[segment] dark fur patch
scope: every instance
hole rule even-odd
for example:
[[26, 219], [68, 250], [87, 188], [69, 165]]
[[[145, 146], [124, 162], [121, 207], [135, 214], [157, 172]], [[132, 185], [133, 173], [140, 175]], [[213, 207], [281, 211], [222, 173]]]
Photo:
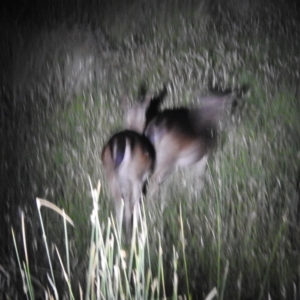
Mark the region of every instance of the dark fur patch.
[[121, 148], [117, 147], [116, 153], [114, 158], [114, 162], [115, 162], [117, 168], [120, 165], [124, 158], [124, 154], [125, 152], [123, 148]]
[[118, 134], [116, 134], [110, 139], [109, 143], [110, 151], [112, 155], [115, 165], [115, 167], [118, 167], [120, 165], [124, 158], [125, 149], [126, 145], [126, 141], [125, 138]]
[[167, 94], [167, 89], [165, 85], [163, 89], [157, 96], [156, 96], [152, 99], [151, 100], [150, 104], [146, 112], [146, 120], [145, 129], [147, 126], [158, 114], [160, 110], [160, 106], [165, 98]]
[[[155, 158], [155, 151], [153, 146], [149, 140], [145, 136], [130, 130], [125, 130], [118, 133], [117, 133], [110, 139], [109, 144], [110, 149], [115, 165], [117, 169], [122, 162], [124, 158], [126, 145], [126, 139], [129, 143], [131, 153], [134, 149], [137, 146], [141, 147], [143, 152], [147, 152], [150, 157], [154, 162]], [[114, 148], [115, 150], [116, 148], [115, 153], [114, 152]]]

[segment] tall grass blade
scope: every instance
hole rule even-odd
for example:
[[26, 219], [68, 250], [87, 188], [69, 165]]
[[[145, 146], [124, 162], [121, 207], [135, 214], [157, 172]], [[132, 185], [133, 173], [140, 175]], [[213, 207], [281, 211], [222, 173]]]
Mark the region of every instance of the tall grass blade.
[[62, 269], [65, 280], [68, 286], [69, 293], [70, 299], [75, 299], [73, 293], [72, 294], [72, 289], [71, 285], [70, 278], [67, 273], [62, 262], [62, 260], [58, 250], [56, 246], [55, 247], [55, 248], [57, 255], [59, 259], [60, 264]]
[[205, 299], [206, 300], [211, 300], [216, 297], [217, 297], [218, 293], [217, 294], [217, 289], [215, 286], [207, 296]]
[[219, 299], [220, 297], [220, 299], [224, 299], [224, 295], [226, 283], [227, 278], [229, 269], [229, 262], [227, 259], [226, 264], [223, 278], [222, 285], [220, 295]]
[[38, 198], [36, 198], [37, 204], [38, 202], [38, 207], [42, 207], [43, 206], [51, 209], [56, 212], [63, 217], [64, 221], [65, 220], [74, 227], [75, 226], [71, 218], [66, 214], [64, 210], [61, 209], [54, 204], [44, 199]]
[[29, 296], [31, 300], [35, 299], [32, 283], [30, 272], [28, 256], [27, 247], [26, 237], [25, 230], [24, 214], [23, 211], [21, 215], [22, 229], [22, 233], [24, 250], [25, 258], [25, 264], [23, 261], [23, 269], [24, 271], [27, 284], [28, 292], [29, 290]]
[[286, 227], [287, 223], [285, 222], [286, 218], [284, 215], [283, 219], [283, 223], [281, 225], [275, 240], [274, 245], [272, 249], [271, 256], [268, 261], [268, 264], [266, 270], [261, 287], [260, 293], [258, 299], [259, 300], [261, 300], [262, 299], [264, 295], [265, 289], [266, 284], [269, 277], [269, 275], [274, 259], [277, 252], [280, 240], [282, 237], [283, 232]]
[[[63, 214], [64, 233], [65, 239], [65, 247], [67, 263], [67, 278], [69, 279], [71, 277], [70, 266], [69, 246], [69, 240], [68, 236], [66, 219], [66, 215], [64, 210], [62, 210]], [[69, 289], [69, 295], [70, 299], [74, 299], [71, 288], [70, 287], [70, 283], [68, 283]]]
[[187, 262], [185, 253], [185, 249], [186, 245], [185, 244], [185, 240], [183, 224], [182, 213], [182, 208], [180, 203], [180, 212], [179, 221], [180, 219], [181, 238], [182, 252], [184, 264], [185, 274], [186, 285], [188, 297], [188, 299], [191, 299], [190, 291], [189, 290], [189, 286], [188, 271]]
[[176, 251], [174, 245], [173, 248], [173, 269], [174, 267], [173, 276], [173, 300], [179, 299], [178, 298], [178, 277], [177, 273], [178, 261], [178, 253]]
[[27, 286], [28, 286], [26, 282], [24, 271], [21, 265], [21, 263], [17, 246], [15, 236], [14, 230], [12, 229], [11, 228], [12, 233], [13, 241], [16, 254], [18, 263], [21, 276], [22, 280], [23, 291], [26, 296], [27, 299], [29, 299], [28, 296], [28, 290]]

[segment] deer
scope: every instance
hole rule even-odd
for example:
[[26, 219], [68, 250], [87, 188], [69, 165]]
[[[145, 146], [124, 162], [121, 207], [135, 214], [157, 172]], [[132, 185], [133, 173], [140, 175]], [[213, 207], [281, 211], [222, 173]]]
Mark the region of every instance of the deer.
[[[137, 211], [143, 189], [144, 191], [147, 178], [153, 173], [155, 161], [155, 151], [153, 146], [149, 140], [143, 135], [131, 130], [123, 130], [113, 135], [105, 145], [102, 151], [101, 158], [112, 194], [114, 201], [116, 220], [120, 231], [123, 223], [124, 223], [126, 236], [129, 237], [132, 229], [133, 215], [134, 211]], [[122, 201], [124, 201], [124, 213], [123, 210], [123, 206]]]
[[160, 109], [167, 94], [167, 89], [165, 85], [161, 92], [155, 97], [146, 96], [126, 111], [125, 124], [133, 124], [135, 119], [138, 123], [140, 132], [147, 137], [154, 147], [156, 155], [155, 168], [151, 178], [152, 183], [151, 196], [170, 175], [175, 169], [195, 165], [196, 172], [200, 175], [204, 173], [209, 155], [216, 146], [218, 138], [218, 134], [226, 122], [226, 118], [228, 115], [233, 103], [233, 91], [228, 90], [217, 94], [215, 90], [211, 95], [204, 96], [200, 98], [200, 104], [192, 107], [177, 107], [169, 109]]
[[[127, 109], [125, 113], [125, 130], [115, 133], [104, 146], [101, 154], [101, 158], [109, 185], [114, 201], [116, 219], [119, 229], [124, 225], [127, 240], [131, 235], [134, 213], [138, 211], [139, 205], [141, 200], [141, 196], [146, 194], [147, 179], [151, 176], [155, 168], [156, 154], [154, 147], [150, 141], [143, 133], [146, 120], [146, 112], [152, 102], [152, 109], [159, 98], [165, 96], [161, 94], [156, 97], [151, 97], [147, 96], [139, 105], [133, 106]], [[124, 212], [123, 209], [122, 201], [124, 201]]]
[[199, 173], [204, 173], [208, 157], [216, 144], [220, 124], [224, 120], [228, 106], [232, 103], [232, 95], [218, 96], [208, 96], [201, 98], [201, 106], [191, 107], [181, 107], [161, 110], [161, 106], [167, 94], [167, 89], [165, 85], [158, 95], [151, 97], [144, 94], [138, 103], [126, 110], [124, 122], [126, 129], [113, 135], [103, 148], [101, 157], [114, 200], [117, 222], [122, 227], [122, 199], [124, 203], [124, 222], [127, 235], [130, 235], [134, 210], [139, 205], [142, 194], [146, 195], [147, 182], [150, 177], [153, 184], [151, 196], [176, 168], [185, 167], [196, 164], [196, 169], [199, 169]]
[[151, 179], [154, 183], [151, 192], [152, 195], [175, 169], [194, 165], [198, 174], [203, 174], [207, 164], [208, 156], [216, 146], [219, 132], [226, 122], [226, 117], [231, 106], [232, 102], [232, 94], [229, 94], [221, 96], [211, 95], [203, 97], [200, 105], [188, 108], [182, 107], [160, 110], [160, 104], [154, 99], [149, 102], [147, 109], [145, 113], [147, 117], [144, 129], [144, 134], [151, 142], [154, 147], [156, 154], [156, 165]]

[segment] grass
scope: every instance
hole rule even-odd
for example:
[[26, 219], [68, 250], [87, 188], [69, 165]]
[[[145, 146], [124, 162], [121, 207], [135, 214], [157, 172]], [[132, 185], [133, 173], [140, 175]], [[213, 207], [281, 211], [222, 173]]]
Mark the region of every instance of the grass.
[[[93, 205], [93, 210], [90, 217], [92, 226], [86, 277], [86, 288], [83, 289], [79, 283], [79, 292], [74, 291], [72, 285], [72, 275], [70, 269], [70, 248], [67, 228], [69, 224], [74, 225], [71, 219], [60, 209], [55, 205], [43, 199], [36, 199], [44, 243], [49, 266], [49, 274], [47, 271], [47, 282], [40, 288], [39, 293], [43, 292], [45, 298], [60, 299], [59, 295], [70, 299], [104, 299], [154, 299], [161, 298], [166, 299], [166, 294], [164, 280], [165, 280], [162, 262], [162, 251], [160, 243], [158, 245], [158, 256], [156, 262], [158, 262], [157, 274], [153, 274], [151, 270], [151, 262], [149, 256], [149, 242], [147, 236], [147, 227], [145, 215], [145, 210], [141, 211], [139, 220], [134, 219], [133, 233], [131, 243], [127, 245], [127, 249], [123, 249], [121, 245], [122, 234], [116, 227], [113, 217], [108, 219], [107, 229], [103, 229], [98, 216], [100, 189], [100, 181], [96, 189], [91, 188]], [[42, 207], [50, 208], [60, 215], [63, 219], [65, 250], [64, 256], [55, 245], [56, 260], [59, 261], [61, 269], [63, 275], [61, 279], [65, 281], [66, 285], [65, 290], [62, 296], [55, 277], [53, 263], [50, 257], [50, 244], [47, 238], [44, 227], [44, 223], [41, 211]], [[34, 281], [31, 275], [31, 265], [28, 257], [26, 232], [23, 212], [21, 216], [22, 232], [22, 243], [24, 251], [25, 261], [21, 261], [20, 254], [16, 240], [16, 236], [13, 229], [12, 234], [17, 261], [22, 280], [23, 291], [27, 299], [34, 299], [37, 297], [34, 285]], [[178, 281], [176, 279], [176, 268], [178, 256], [174, 248], [173, 266], [174, 264], [174, 275], [173, 298], [177, 298]]]
[[[211, 293], [212, 298], [217, 290], [219, 299], [297, 299], [299, 295], [299, 174], [300, 167], [299, 113], [299, 14], [295, 3], [268, 2], [262, 7], [259, 2], [199, 2], [190, 0], [186, 8], [178, 1], [113, 4], [77, 1], [70, 12], [68, 2], [52, 2], [49, 8], [34, 1], [30, 7], [25, 2], [17, 9], [15, 18], [3, 7], [8, 16], [1, 21], [1, 100], [0, 111], [1, 167], [0, 208], [3, 213], [1, 232], [0, 287], [2, 297], [13, 299], [24, 297], [22, 277], [30, 299], [44, 297], [44, 292], [54, 295], [54, 290], [67, 299], [80, 298], [80, 288], [87, 298], [100, 298], [98, 287], [109, 298], [113, 293], [139, 298], [177, 298], [184, 295], [189, 298], [204, 299]], [[226, 88], [247, 87], [248, 92], [238, 99], [237, 108], [217, 150], [210, 158], [207, 171], [203, 179], [195, 178], [190, 170], [176, 171], [162, 188], [154, 203], [146, 202], [147, 240], [136, 239], [137, 249], [126, 249], [127, 274], [122, 268], [124, 250], [115, 237], [111, 217], [112, 207], [99, 156], [102, 146], [112, 133], [122, 129], [122, 97], [137, 98], [139, 87], [144, 83], [155, 93], [166, 82], [168, 90], [166, 107], [195, 104], [211, 85]], [[65, 211], [73, 221], [76, 227], [64, 226], [59, 214], [47, 210], [43, 211], [44, 234], [35, 206], [36, 197], [47, 199]], [[90, 216], [93, 206], [89, 179], [103, 183], [99, 201], [98, 222], [90, 223]], [[44, 235], [48, 242], [48, 256], [44, 245]], [[15, 247], [12, 239], [11, 227], [14, 231]], [[19, 258], [14, 253], [18, 248]]]

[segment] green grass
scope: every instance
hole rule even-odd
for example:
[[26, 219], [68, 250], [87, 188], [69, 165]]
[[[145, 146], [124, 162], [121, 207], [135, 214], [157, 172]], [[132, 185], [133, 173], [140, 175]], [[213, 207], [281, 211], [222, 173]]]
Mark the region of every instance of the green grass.
[[[89, 292], [87, 274], [99, 274], [102, 288], [108, 293], [130, 293], [132, 298], [176, 298], [181, 295], [202, 300], [216, 287], [220, 299], [297, 299], [299, 295], [299, 172], [300, 168], [299, 79], [299, 23], [295, 4], [283, 5], [282, 1], [268, 2], [262, 7], [258, 1], [250, 2], [199, 2], [190, 0], [184, 9], [180, 1], [114, 3], [102, 10], [99, 3], [77, 1], [71, 13], [66, 2], [54, 2], [43, 10], [37, 2], [30, 7], [19, 7], [19, 11], [31, 13], [36, 18], [29, 22], [23, 12], [9, 22], [2, 18], [1, 75], [0, 137], [3, 142], [1, 149], [1, 209], [3, 216], [1, 233], [0, 286], [1, 296], [13, 299], [23, 297], [22, 279], [19, 269], [24, 269], [30, 293], [39, 298], [47, 288], [54, 293], [46, 274], [50, 274], [50, 260], [59, 295], [79, 299], [79, 284], [88, 298]], [[100, 160], [102, 146], [112, 133], [123, 128], [121, 100], [126, 95], [134, 101], [143, 82], [155, 93], [167, 82], [168, 94], [165, 107], [194, 104], [198, 95], [207, 92], [209, 86], [214, 85], [224, 88], [247, 87], [249, 92], [238, 99], [238, 105], [226, 132], [222, 135], [220, 144], [209, 160], [209, 165], [202, 182], [188, 170], [177, 171], [167, 180], [154, 203], [145, 202], [147, 225], [147, 245], [144, 251], [134, 251], [130, 274], [140, 271], [137, 282], [126, 273], [120, 282], [129, 282], [130, 289], [124, 285], [117, 290], [113, 288], [113, 280], [104, 284], [102, 279], [111, 277], [121, 247], [115, 239], [111, 247], [112, 225], [110, 218], [113, 208]], [[90, 251], [92, 225], [89, 217], [93, 208], [88, 177], [94, 182], [99, 181], [103, 184], [99, 201], [99, 235], [103, 235], [103, 243], [97, 248], [105, 257], [110, 268], [103, 270]], [[65, 210], [76, 226], [65, 231], [60, 216], [48, 210], [43, 211], [43, 220], [49, 247], [49, 260], [46, 252], [35, 202], [36, 197], [47, 199]], [[69, 281], [64, 277], [54, 244], [66, 266]], [[19, 250], [19, 267], [10, 229], [14, 230], [16, 246]], [[159, 297], [153, 291], [156, 279], [161, 283]], [[26, 244], [21, 229], [26, 228]], [[24, 211], [24, 226], [20, 221]], [[127, 255], [133, 255], [130, 249], [126, 249]], [[141, 288], [134, 291], [132, 285]]]
[[[93, 208], [90, 218], [91, 222], [90, 243], [87, 255], [88, 259], [86, 269], [86, 287], [82, 287], [82, 282], [78, 282], [79, 291], [73, 285], [73, 276], [71, 272], [70, 241], [68, 235], [68, 227], [75, 224], [59, 207], [46, 200], [37, 198], [36, 201], [48, 265], [47, 282], [39, 286], [38, 291], [35, 287], [35, 281], [31, 274], [31, 265], [28, 254], [28, 243], [23, 212], [21, 216], [22, 240], [22, 251], [17, 244], [15, 232], [12, 228], [12, 235], [19, 271], [21, 275], [23, 292], [27, 299], [34, 299], [43, 293], [44, 297], [58, 299], [62, 295], [69, 299], [119, 299], [166, 299], [165, 280], [162, 258], [163, 254], [159, 238], [156, 249], [158, 254], [154, 261], [159, 264], [154, 274], [151, 269], [150, 251], [144, 205], [139, 212], [139, 219], [134, 218], [132, 238], [130, 243], [124, 246], [121, 241], [123, 233], [118, 231], [113, 217], [108, 219], [106, 225], [101, 224], [98, 216], [101, 186], [99, 182], [95, 190], [91, 185]], [[54, 245], [55, 257], [51, 258], [50, 253], [52, 247], [46, 235], [43, 216], [41, 208], [52, 209], [62, 220], [64, 231], [63, 237], [65, 244], [60, 250]], [[173, 267], [174, 271], [173, 292], [173, 298], [177, 299], [178, 282], [177, 273], [178, 254], [173, 247]], [[65, 288], [61, 291], [54, 272], [54, 260], [59, 262], [62, 274], [60, 280], [65, 282]], [[182, 245], [184, 250], [184, 234], [182, 229]], [[20, 259], [22, 254], [25, 260]], [[181, 225], [183, 223], [180, 215]], [[62, 249], [66, 254], [61, 253]]]

